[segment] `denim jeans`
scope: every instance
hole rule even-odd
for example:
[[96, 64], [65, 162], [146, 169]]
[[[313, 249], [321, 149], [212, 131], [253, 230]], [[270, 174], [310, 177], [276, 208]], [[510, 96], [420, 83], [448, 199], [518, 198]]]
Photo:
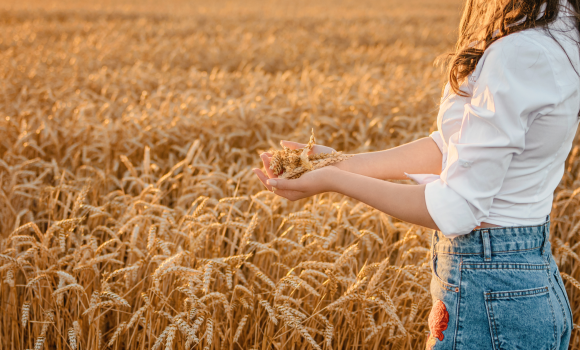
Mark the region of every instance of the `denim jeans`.
[[464, 236], [448, 239], [436, 230], [433, 234], [431, 267], [433, 273], [431, 288], [433, 307], [429, 316], [430, 333], [427, 343], [427, 350], [455, 349], [460, 350], [510, 350], [514, 349], [531, 350], [568, 349], [572, 326], [572, 314], [568, 298], [557, 266], [551, 253], [549, 238], [549, 217], [545, 224], [534, 226], [505, 227], [477, 229]]

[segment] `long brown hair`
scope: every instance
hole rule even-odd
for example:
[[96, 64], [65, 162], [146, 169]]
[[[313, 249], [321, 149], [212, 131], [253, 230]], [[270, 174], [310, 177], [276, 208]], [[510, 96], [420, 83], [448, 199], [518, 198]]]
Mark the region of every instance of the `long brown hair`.
[[[464, 9], [459, 28], [459, 35], [455, 50], [456, 51], [448, 55], [448, 70], [450, 87], [457, 95], [468, 96], [465, 92], [460, 90], [460, 84], [467, 76], [473, 72], [484, 52], [491, 44], [503, 37], [527, 29], [541, 27], [549, 30], [548, 25], [556, 20], [560, 10], [560, 0], [467, 0]], [[580, 0], [567, 0], [572, 7], [572, 13], [579, 21]]]

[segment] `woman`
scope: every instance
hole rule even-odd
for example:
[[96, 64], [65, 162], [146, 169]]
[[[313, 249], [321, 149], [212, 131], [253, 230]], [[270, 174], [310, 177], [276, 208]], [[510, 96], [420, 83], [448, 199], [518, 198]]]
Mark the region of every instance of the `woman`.
[[[428, 137], [388, 150], [357, 155], [338, 164], [310, 172], [295, 180], [277, 179], [269, 169], [270, 153], [261, 154], [267, 173], [253, 169], [266, 187], [282, 197], [294, 200], [329, 191], [338, 192], [361, 201], [399, 219], [434, 229], [432, 245], [432, 283], [433, 306], [429, 319], [430, 334], [427, 349], [567, 349], [572, 328], [572, 315], [568, 299], [550, 249], [549, 220], [554, 191], [563, 174], [565, 160], [571, 148], [578, 124], [580, 103], [580, 70], [578, 20], [579, 1], [487, 0], [468, 0], [461, 23], [456, 51], [449, 62], [449, 82], [446, 86], [437, 120], [438, 130]], [[382, 179], [403, 179], [409, 176], [420, 185], [406, 185], [387, 182]], [[332, 148], [316, 145], [314, 152], [331, 152]], [[283, 140], [285, 147], [296, 148], [304, 145]]]

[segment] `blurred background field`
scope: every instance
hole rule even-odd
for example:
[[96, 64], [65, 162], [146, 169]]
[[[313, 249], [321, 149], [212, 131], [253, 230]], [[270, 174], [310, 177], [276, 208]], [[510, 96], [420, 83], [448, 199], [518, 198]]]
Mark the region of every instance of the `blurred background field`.
[[[325, 194], [293, 203], [267, 192], [250, 170], [260, 165], [259, 153], [277, 146], [280, 138], [306, 142], [313, 127], [319, 142], [349, 154], [384, 149], [427, 136], [433, 129], [445, 74], [433, 65], [435, 57], [452, 49], [462, 3], [458, 0], [426, 1], [178, 1], [3, 1], [0, 5], [0, 305], [0, 348], [8, 349], [242, 349], [424, 349], [430, 305], [429, 230], [404, 223], [338, 194]], [[552, 210], [552, 243], [575, 313], [580, 305], [580, 239], [580, 158], [577, 138]], [[580, 348], [575, 329], [571, 348]]]

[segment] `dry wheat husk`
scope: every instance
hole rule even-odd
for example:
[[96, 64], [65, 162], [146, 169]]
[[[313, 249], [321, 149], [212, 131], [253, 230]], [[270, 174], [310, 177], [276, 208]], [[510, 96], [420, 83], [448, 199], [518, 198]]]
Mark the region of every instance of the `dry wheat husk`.
[[349, 159], [353, 155], [345, 155], [341, 152], [325, 153], [309, 154], [312, 150], [315, 144], [314, 130], [312, 133], [308, 142], [305, 147], [297, 149], [291, 149], [284, 146], [282, 150], [271, 150], [272, 157], [269, 169], [270, 168], [277, 177], [288, 179], [296, 179], [308, 172]]

